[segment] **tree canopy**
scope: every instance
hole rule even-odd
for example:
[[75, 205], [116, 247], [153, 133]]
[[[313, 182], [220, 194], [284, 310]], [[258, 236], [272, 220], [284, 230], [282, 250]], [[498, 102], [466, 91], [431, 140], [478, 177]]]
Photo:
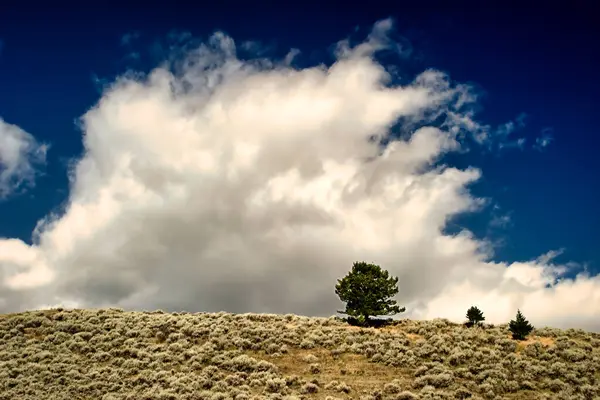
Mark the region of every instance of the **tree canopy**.
[[524, 317], [520, 310], [517, 311], [516, 319], [509, 322], [509, 330], [511, 331], [513, 339], [520, 340], [524, 340], [526, 337], [534, 328]]
[[348, 315], [358, 319], [362, 324], [369, 324], [369, 316], [390, 315], [394, 315], [405, 311], [405, 308], [400, 308], [392, 298], [398, 293], [398, 278], [390, 276], [388, 271], [384, 270], [378, 265], [362, 262], [355, 262], [350, 272], [343, 278], [338, 280], [335, 290], [341, 301], [347, 303], [345, 311], [338, 311], [339, 313]]
[[467, 324], [465, 324], [469, 327], [476, 325], [485, 320], [485, 318], [483, 315], [482, 311], [475, 306], [473, 306], [467, 310], [467, 312], [466, 316], [468, 320]]

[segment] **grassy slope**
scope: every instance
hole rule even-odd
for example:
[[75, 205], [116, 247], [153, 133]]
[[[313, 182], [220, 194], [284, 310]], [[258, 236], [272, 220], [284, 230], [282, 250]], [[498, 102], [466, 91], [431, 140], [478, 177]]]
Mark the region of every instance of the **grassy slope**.
[[280, 399], [342, 399], [353, 398], [366, 400], [407, 399], [600, 399], [600, 334], [576, 330], [538, 329], [524, 343], [512, 340], [506, 326], [467, 328], [444, 320], [422, 321], [403, 320], [392, 326], [379, 329], [352, 327], [336, 318], [311, 318], [288, 315], [231, 314], [223, 313], [210, 314], [127, 312], [119, 310], [62, 310], [58, 309], [0, 316], [0, 400], [27, 399], [93, 399], [110, 400], [181, 399], [240, 400], [265, 398]]

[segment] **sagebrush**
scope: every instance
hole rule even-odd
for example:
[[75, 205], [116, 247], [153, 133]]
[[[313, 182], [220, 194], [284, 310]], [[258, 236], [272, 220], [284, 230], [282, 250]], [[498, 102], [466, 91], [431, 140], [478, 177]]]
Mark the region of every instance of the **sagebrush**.
[[600, 397], [600, 334], [578, 330], [534, 329], [526, 341], [513, 340], [507, 325], [467, 327], [441, 319], [426, 321], [401, 320], [381, 329], [352, 327], [339, 318], [311, 318], [293, 315], [263, 315], [259, 314], [130, 312], [114, 309], [90, 310], [66, 310], [56, 309], [0, 316], [0, 400], [29, 399], [70, 399], [132, 400], [165, 399], [241, 400], [350, 399], [374, 400], [383, 399], [594, 399]]

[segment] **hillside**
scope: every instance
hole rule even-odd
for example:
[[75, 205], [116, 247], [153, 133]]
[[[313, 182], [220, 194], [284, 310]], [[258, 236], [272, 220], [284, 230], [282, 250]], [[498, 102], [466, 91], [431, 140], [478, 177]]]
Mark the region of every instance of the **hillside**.
[[381, 329], [352, 327], [338, 318], [311, 318], [292, 315], [263, 315], [259, 314], [130, 312], [114, 309], [90, 310], [71, 310], [53, 309], [0, 316], [0, 400], [31, 399], [167, 400], [174, 399], [239, 400], [256, 399], [408, 399], [600, 399], [600, 334], [576, 330], [536, 329], [525, 342], [512, 341], [506, 325], [469, 328], [445, 320], [421, 321], [402, 320]]

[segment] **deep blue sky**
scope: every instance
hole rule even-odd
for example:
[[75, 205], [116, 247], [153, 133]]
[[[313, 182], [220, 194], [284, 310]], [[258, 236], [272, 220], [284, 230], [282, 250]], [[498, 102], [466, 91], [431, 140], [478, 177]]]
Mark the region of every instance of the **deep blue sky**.
[[[377, 20], [391, 16], [396, 20], [397, 32], [411, 43], [412, 55], [403, 68], [417, 72], [431, 66], [448, 72], [453, 79], [475, 83], [486, 92], [479, 118], [488, 124], [501, 124], [524, 112], [528, 115], [526, 126], [515, 135], [528, 138], [526, 149], [484, 154], [474, 152], [447, 160], [462, 166], [474, 165], [482, 169], [483, 177], [472, 189], [477, 195], [491, 197], [502, 213], [510, 213], [512, 224], [503, 228], [491, 228], [492, 206], [478, 214], [458, 218], [449, 229], [464, 225], [479, 235], [506, 242], [496, 250], [498, 261], [529, 260], [549, 250], [565, 248], [565, 253], [557, 260], [589, 263], [591, 272], [600, 271], [600, 157], [600, 139], [596, 115], [600, 82], [597, 72], [600, 60], [600, 38], [592, 2], [563, 2], [561, 6], [508, 6], [506, 2], [420, 2], [365, 3], [359, 7], [346, 2], [324, 6], [295, 2], [288, 9], [269, 6], [283, 2], [264, 2], [243, 8], [230, 1], [220, 8], [191, 6], [191, 2], [107, 2], [92, 7], [57, 5], [47, 9], [11, 2], [0, 4], [0, 117], [32, 133], [39, 141], [52, 143], [44, 176], [38, 179], [36, 187], [23, 194], [0, 202], [0, 237], [18, 237], [29, 242], [36, 222], [64, 201], [68, 193], [66, 166], [69, 159], [81, 154], [81, 134], [74, 121], [100, 98], [93, 77], [109, 78], [131, 66], [145, 70], [152, 66], [153, 44], [174, 30], [191, 32], [195, 36], [205, 37], [216, 29], [223, 30], [237, 40], [257, 40], [274, 47], [275, 53], [284, 54], [292, 47], [301, 49], [307, 62], [329, 61], [326, 48], [359, 28], [364, 35]], [[135, 31], [141, 34], [135, 44], [142, 57], [138, 63], [124, 58], [131, 50], [120, 45], [123, 35]], [[544, 128], [551, 128], [554, 141], [543, 151], [531, 150], [532, 142]]]

